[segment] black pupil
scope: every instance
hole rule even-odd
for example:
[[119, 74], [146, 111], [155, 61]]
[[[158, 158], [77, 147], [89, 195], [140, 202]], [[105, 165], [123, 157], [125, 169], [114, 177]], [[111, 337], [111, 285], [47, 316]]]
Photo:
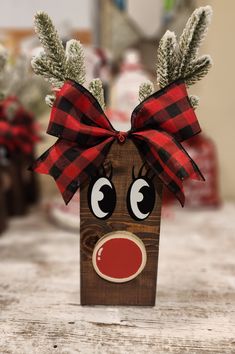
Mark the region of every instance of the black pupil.
[[110, 214], [114, 211], [115, 205], [115, 197], [116, 199], [115, 191], [114, 189], [107, 185], [105, 185], [101, 187], [100, 190], [103, 194], [103, 198], [100, 202], [99, 200], [99, 206], [101, 210], [105, 213], [109, 213]]
[[140, 202], [138, 202], [138, 209], [139, 209], [141, 213], [146, 214], [152, 211], [155, 201], [155, 192], [153, 186], [143, 186], [139, 191], [142, 195], [143, 193], [143, 200]]

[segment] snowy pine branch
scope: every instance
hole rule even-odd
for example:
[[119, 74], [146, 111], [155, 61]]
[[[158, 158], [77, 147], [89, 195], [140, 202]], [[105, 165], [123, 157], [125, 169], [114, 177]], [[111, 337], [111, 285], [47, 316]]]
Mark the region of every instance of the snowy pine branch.
[[[49, 16], [44, 12], [38, 12], [35, 16], [35, 29], [44, 50], [33, 58], [31, 63], [33, 69], [36, 74], [43, 76], [45, 80], [51, 83], [53, 87], [58, 88], [62, 87], [63, 83], [68, 79], [76, 81], [77, 83], [84, 84], [85, 80], [85, 68], [83, 48], [80, 42], [74, 39], [67, 42], [65, 50], [54, 25], [53, 24]], [[47, 104], [52, 105], [54, 96], [48, 95], [46, 99]], [[99, 97], [102, 97], [101, 93]]]
[[212, 65], [212, 61], [210, 56], [208, 55], [204, 55], [199, 58], [193, 61], [188, 68], [189, 69], [185, 72], [184, 77], [185, 83], [189, 86], [190, 86], [201, 80], [208, 72]]
[[198, 107], [199, 103], [199, 97], [194, 95], [191, 95], [189, 98], [191, 104], [194, 110]]
[[154, 91], [154, 87], [152, 82], [150, 81], [146, 82], [145, 82], [140, 85], [139, 90], [139, 101], [141, 102], [151, 95]]
[[184, 76], [185, 72], [192, 61], [197, 57], [200, 45], [205, 37], [209, 25], [211, 21], [212, 11], [211, 6], [199, 7], [201, 8], [196, 9], [190, 17], [180, 38], [179, 42], [178, 61], [177, 76], [179, 77]]
[[62, 42], [59, 37], [58, 33], [49, 16], [44, 12], [38, 12], [35, 16], [35, 20], [34, 22], [35, 26], [35, 30], [38, 35], [40, 41], [48, 58], [52, 61], [56, 69], [60, 73], [61, 77], [65, 75], [65, 64], [66, 60], [65, 51]]
[[175, 71], [176, 55], [177, 44], [175, 32], [167, 31], [164, 35], [160, 40], [157, 55], [157, 82], [160, 88], [167, 86], [167, 85], [175, 80], [175, 76], [174, 75]]
[[76, 40], [72, 39], [72, 40], [68, 41], [66, 45], [66, 78], [71, 79], [81, 84], [84, 84], [85, 80], [85, 69], [84, 54], [82, 46], [80, 42]]
[[62, 71], [58, 71], [58, 68], [54, 63], [46, 54], [43, 50], [39, 54], [32, 59], [31, 64], [34, 71], [37, 75], [39, 75], [43, 76], [45, 80], [50, 82], [53, 86], [58, 87], [58, 88], [62, 86], [64, 81], [65, 81], [65, 75]]
[[99, 78], [92, 80], [89, 85], [89, 90], [95, 98], [96, 98], [103, 110], [105, 109], [104, 97], [104, 93], [103, 89], [102, 82]]
[[[177, 42], [175, 34], [169, 31], [167, 31], [160, 41], [158, 50], [157, 61], [157, 80], [160, 88], [162, 88], [174, 81], [178, 79], [183, 79], [188, 86], [192, 85], [203, 78], [208, 72], [212, 65], [212, 61], [209, 55], [204, 55], [197, 59], [199, 48], [206, 34], [212, 15], [212, 10], [210, 6], [197, 8], [190, 17], [180, 38], [178, 44]], [[192, 95], [190, 99], [194, 108], [198, 105], [199, 99]]]

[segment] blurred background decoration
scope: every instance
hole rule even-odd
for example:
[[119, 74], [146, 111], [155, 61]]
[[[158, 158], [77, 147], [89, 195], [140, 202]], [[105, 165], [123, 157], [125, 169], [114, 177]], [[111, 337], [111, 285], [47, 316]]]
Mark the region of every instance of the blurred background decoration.
[[[25, 112], [25, 123], [28, 116], [33, 117], [33, 125], [40, 137], [34, 144], [31, 155], [21, 158], [21, 178], [32, 179], [32, 172], [25, 172], [27, 164], [52, 144], [55, 139], [45, 134], [50, 111], [45, 102], [45, 96], [51, 93], [51, 86], [41, 78], [33, 74], [31, 67], [31, 58], [41, 50], [40, 44], [35, 34], [33, 26], [33, 17], [36, 11], [42, 10], [48, 13], [57, 27], [60, 36], [64, 42], [72, 38], [79, 39], [85, 48], [85, 59], [87, 76], [86, 87], [93, 78], [100, 77], [103, 82], [107, 113], [117, 129], [128, 130], [132, 110], [138, 103], [138, 88], [141, 83], [151, 80], [156, 84], [156, 55], [159, 41], [167, 28], [179, 35], [192, 11], [199, 6], [212, 5], [214, 14], [208, 37], [203, 46], [203, 51], [210, 53], [214, 61], [214, 66], [208, 77], [196, 86], [196, 92], [201, 98], [197, 114], [204, 133], [201, 137], [194, 138], [190, 145], [186, 145], [208, 179], [203, 186], [191, 181], [186, 183], [187, 205], [192, 208], [205, 207], [218, 207], [222, 202], [235, 199], [235, 190], [233, 183], [235, 168], [232, 162], [232, 152], [234, 148], [234, 126], [232, 102], [234, 70], [230, 70], [233, 66], [233, 49], [228, 39], [228, 34], [234, 26], [232, 16], [235, 6], [232, 1], [226, 4], [218, 0], [91, 0], [69, 0], [65, 2], [36, 0], [10, 0], [1, 4], [0, 21], [0, 42], [5, 51], [3, 57], [5, 61], [0, 76], [0, 91], [3, 98], [1, 104], [8, 120], [15, 115], [19, 107]], [[39, 176], [37, 181], [33, 176], [37, 206], [46, 210], [46, 214], [59, 224], [74, 229], [79, 226], [78, 209], [79, 194], [69, 206], [65, 207], [52, 180], [46, 176]], [[172, 197], [166, 193], [164, 199], [167, 206], [175, 203]], [[26, 195], [32, 193], [24, 189]]]

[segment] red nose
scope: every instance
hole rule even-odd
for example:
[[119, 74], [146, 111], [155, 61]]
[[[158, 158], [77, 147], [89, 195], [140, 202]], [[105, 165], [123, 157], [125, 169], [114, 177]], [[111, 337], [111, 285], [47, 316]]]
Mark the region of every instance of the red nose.
[[93, 264], [96, 271], [102, 278], [115, 282], [124, 282], [132, 279], [140, 273], [144, 267], [146, 262], [146, 255], [145, 246], [139, 238], [130, 233], [120, 231], [111, 233], [103, 237], [96, 245], [93, 254]]

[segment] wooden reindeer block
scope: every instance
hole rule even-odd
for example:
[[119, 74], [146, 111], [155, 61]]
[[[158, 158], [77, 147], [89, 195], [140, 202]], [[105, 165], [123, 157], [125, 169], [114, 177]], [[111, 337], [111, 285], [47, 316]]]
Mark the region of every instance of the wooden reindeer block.
[[160, 90], [155, 91], [152, 83], [146, 82], [139, 86], [139, 103], [132, 112], [130, 119], [131, 127], [128, 132], [116, 131], [106, 115], [103, 91], [101, 80], [94, 79], [85, 87], [85, 67], [83, 51], [80, 42], [73, 40], [67, 42], [65, 49], [51, 20], [46, 13], [38, 13], [35, 17], [36, 31], [45, 51], [33, 58], [32, 65], [35, 72], [43, 76], [53, 85], [55, 94], [48, 96], [46, 100], [52, 108], [47, 133], [57, 138], [56, 142], [34, 162], [33, 171], [53, 176], [65, 202], [69, 202], [80, 187], [80, 203], [81, 301], [81, 305], [134, 305], [151, 306], [155, 305], [161, 212], [161, 198], [163, 184], [170, 190], [183, 206], [185, 199], [183, 187], [183, 181], [187, 178], [202, 180], [203, 176], [195, 163], [187, 153], [181, 143], [199, 133], [201, 129], [194, 111], [199, 101], [195, 96], [188, 96], [187, 88], [205, 75], [211, 66], [210, 56], [197, 57], [199, 47], [207, 29], [211, 14], [211, 7], [203, 7], [196, 10], [187, 23], [178, 43], [174, 33], [167, 31], [160, 41], [157, 58], [157, 80]]
[[[132, 141], [128, 140], [123, 145], [117, 142], [113, 144], [105, 162], [104, 167], [108, 175], [112, 165], [112, 183], [116, 191], [116, 206], [111, 216], [105, 220], [99, 219], [94, 215], [94, 211], [89, 207], [91, 195], [89, 188], [92, 182], [88, 183], [82, 187], [80, 192], [81, 204], [80, 216], [81, 220], [80, 235], [81, 271], [81, 303], [84, 305], [138, 305], [153, 306], [155, 302], [158, 258], [160, 225], [161, 215], [161, 205], [162, 183], [156, 176], [152, 179], [153, 190], [146, 188], [145, 192], [142, 196], [146, 199], [141, 202], [146, 204], [146, 213], [152, 209], [152, 211], [145, 220], [135, 220], [128, 210], [128, 191], [133, 181], [132, 171], [133, 167], [136, 175], [142, 170], [141, 176], [145, 178], [146, 170], [138, 151]], [[128, 256], [133, 264], [134, 269], [130, 270], [126, 269], [124, 273], [126, 277], [131, 276], [137, 271], [137, 274], [132, 280], [116, 282], [118, 278], [111, 280], [107, 280], [96, 273], [92, 260], [92, 256], [96, 245], [101, 238], [105, 239], [106, 235], [116, 234], [119, 238], [126, 232], [141, 240], [146, 251], [146, 263], [139, 275], [135, 265], [136, 259], [132, 259], [131, 254]], [[121, 248], [114, 252], [113, 258], [114, 265], [113, 274], [117, 273], [123, 262], [127, 262], [125, 250]], [[111, 194], [107, 189], [107, 195], [103, 195], [108, 201], [110, 209], [112, 209]], [[134, 203], [133, 208], [138, 207], [138, 203]], [[152, 192], [152, 198], [147, 194]], [[109, 274], [110, 269], [106, 269], [107, 273]]]

